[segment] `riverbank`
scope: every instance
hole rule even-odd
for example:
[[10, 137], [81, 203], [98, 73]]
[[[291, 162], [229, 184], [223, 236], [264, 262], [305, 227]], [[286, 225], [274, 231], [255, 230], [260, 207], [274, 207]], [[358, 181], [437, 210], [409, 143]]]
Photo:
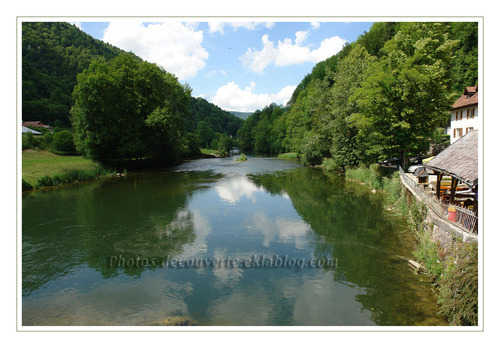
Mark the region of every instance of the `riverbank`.
[[433, 226], [427, 219], [428, 210], [425, 204], [408, 196], [401, 182], [399, 173], [395, 171], [391, 172], [373, 163], [370, 167], [363, 166], [347, 169], [345, 175], [347, 179], [365, 184], [376, 190], [381, 190], [385, 197], [386, 209], [402, 215], [408, 222], [408, 227], [416, 236], [418, 243], [418, 248], [412, 253], [418, 261], [424, 266], [424, 270], [432, 280], [434, 291], [441, 309], [439, 313], [447, 316], [450, 325], [478, 326], [478, 243], [465, 243], [455, 239], [452, 249], [446, 250], [436, 241], [432, 239], [431, 233]]
[[43, 150], [37, 150], [30, 149], [22, 151], [22, 187], [23, 191], [51, 186], [55, 186], [80, 181], [91, 180], [114, 172], [104, 168], [92, 160], [84, 158], [81, 156], [62, 156]]

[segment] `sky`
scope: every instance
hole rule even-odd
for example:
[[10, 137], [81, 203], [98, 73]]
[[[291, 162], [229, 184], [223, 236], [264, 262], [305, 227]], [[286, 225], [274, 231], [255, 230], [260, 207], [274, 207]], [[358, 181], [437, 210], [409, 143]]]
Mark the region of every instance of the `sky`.
[[345, 43], [352, 42], [371, 27], [372, 22], [288, 22], [278, 21], [254, 22], [218, 21], [200, 22], [171, 19], [161, 22], [143, 22], [139, 19], [117, 18], [107, 22], [72, 22], [78, 27], [95, 38], [136, 54], [146, 61], [156, 63], [167, 71], [176, 75], [181, 83], [187, 83], [192, 89], [193, 97], [201, 97], [228, 111], [252, 112], [272, 103], [284, 105], [288, 102], [295, 88], [306, 74], [310, 73], [315, 64], [339, 52]]

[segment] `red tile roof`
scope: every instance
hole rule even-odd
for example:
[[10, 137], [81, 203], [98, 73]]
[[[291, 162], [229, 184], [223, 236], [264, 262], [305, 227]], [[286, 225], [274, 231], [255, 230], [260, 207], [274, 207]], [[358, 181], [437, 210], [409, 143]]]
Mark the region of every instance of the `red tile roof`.
[[464, 107], [478, 104], [478, 86], [474, 86], [476, 87], [466, 87], [462, 96], [459, 97], [452, 107], [452, 110]]
[[36, 127], [48, 127], [48, 126], [44, 124], [40, 121], [27, 121], [22, 123], [22, 127], [23, 126], [29, 127], [27, 126]]

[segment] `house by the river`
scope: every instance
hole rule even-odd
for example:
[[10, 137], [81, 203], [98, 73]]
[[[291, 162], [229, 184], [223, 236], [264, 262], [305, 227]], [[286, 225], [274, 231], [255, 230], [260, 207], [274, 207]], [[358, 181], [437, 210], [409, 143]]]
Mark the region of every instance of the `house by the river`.
[[450, 144], [453, 144], [457, 140], [472, 130], [476, 130], [479, 129], [480, 123], [478, 108], [478, 102], [479, 96], [478, 85], [474, 87], [466, 87], [463, 93], [456, 101], [453, 105], [451, 111], [451, 120], [450, 125], [446, 130], [446, 134], [450, 135]]

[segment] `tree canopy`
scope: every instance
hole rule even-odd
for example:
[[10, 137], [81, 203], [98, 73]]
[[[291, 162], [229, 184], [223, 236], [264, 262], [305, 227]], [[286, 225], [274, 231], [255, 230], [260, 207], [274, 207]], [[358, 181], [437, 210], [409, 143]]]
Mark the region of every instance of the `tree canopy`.
[[22, 27], [22, 100], [23, 121], [40, 120], [45, 124], [54, 125], [57, 120], [69, 126], [69, 112], [72, 105], [71, 94], [76, 84], [76, 76], [89, 66], [93, 60], [110, 60], [118, 55], [123, 51], [113, 46], [93, 38], [69, 23], [55, 22], [23, 22]]
[[[299, 152], [304, 164], [312, 165], [319, 164], [327, 158], [339, 169], [362, 163], [368, 164], [382, 159], [399, 156], [405, 165], [408, 156], [426, 153], [437, 129], [446, 125], [451, 105], [465, 87], [477, 84], [477, 28], [477, 23], [447, 23], [443, 22], [399, 23], [376, 23], [355, 41], [347, 45], [337, 54], [316, 65], [310, 74], [306, 75], [294, 92], [286, 108], [270, 106], [249, 116], [238, 133], [241, 146], [245, 149], [274, 153], [281, 152]], [[266, 108], [278, 109], [282, 111], [278, 117], [271, 117]]]
[[73, 95], [75, 104], [71, 110], [72, 120], [75, 131], [75, 142], [78, 150], [88, 157], [105, 164], [110, 164], [124, 159], [149, 157], [162, 163], [174, 162], [181, 157], [181, 139], [184, 132], [184, 121], [189, 111], [190, 89], [178, 83], [177, 78], [154, 64], [136, 61], [130, 54], [123, 54], [108, 62], [94, 61], [87, 70], [80, 74]]

